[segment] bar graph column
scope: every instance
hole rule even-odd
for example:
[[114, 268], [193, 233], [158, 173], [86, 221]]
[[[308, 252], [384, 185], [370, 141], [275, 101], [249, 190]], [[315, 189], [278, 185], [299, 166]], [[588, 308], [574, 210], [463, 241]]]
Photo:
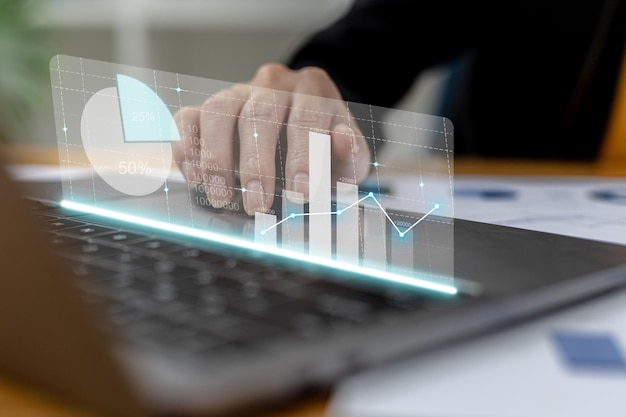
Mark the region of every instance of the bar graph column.
[[381, 269], [386, 269], [386, 219], [384, 215], [376, 205], [365, 204], [363, 214], [363, 266]]
[[[414, 271], [414, 229], [401, 236], [394, 228], [391, 232], [391, 236], [390, 241], [391, 245], [389, 269], [395, 272], [402, 273], [408, 273], [412, 274]], [[403, 229], [401, 224], [399, 225], [401, 230], [405, 230], [407, 226]]]
[[[359, 206], [355, 205], [337, 215], [336, 220], [336, 258], [338, 261], [355, 264], [359, 263]], [[337, 211], [342, 210], [358, 201], [358, 186], [353, 184], [337, 182], [336, 187], [336, 193]]]
[[276, 227], [271, 227], [276, 224], [276, 216], [274, 215], [259, 212], [255, 212], [255, 242], [265, 245], [270, 246], [277, 246], [277, 238]]
[[323, 134], [315, 132], [309, 132], [309, 249], [309, 253], [313, 255], [330, 259], [332, 255], [331, 204], [331, 189], [330, 185], [331, 175], [331, 154], [330, 135]]
[[[298, 252], [304, 252], [305, 248], [304, 223], [304, 217], [300, 216], [290, 219], [282, 224], [281, 237], [281, 247]], [[302, 193], [287, 190], [283, 190], [282, 207], [283, 218], [289, 217], [292, 214], [299, 214], [304, 213], [304, 197]]]

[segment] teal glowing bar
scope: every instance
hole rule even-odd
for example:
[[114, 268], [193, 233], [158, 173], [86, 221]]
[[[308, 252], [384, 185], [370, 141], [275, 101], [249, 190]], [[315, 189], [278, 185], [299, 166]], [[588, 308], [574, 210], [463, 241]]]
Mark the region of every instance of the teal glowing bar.
[[387, 220], [384, 213], [376, 206], [372, 204], [365, 204], [363, 212], [363, 266], [368, 268], [387, 269], [386, 233]]
[[341, 213], [336, 216], [336, 259], [339, 261], [358, 264], [359, 262], [360, 251], [359, 242], [360, 238], [359, 221], [359, 206], [353, 204], [359, 200], [358, 193], [358, 185], [341, 182], [336, 182], [336, 193], [337, 211]]
[[[163, 231], [191, 237], [266, 253], [290, 259], [333, 268], [343, 271], [360, 274], [374, 279], [401, 284], [445, 294], [453, 295], [459, 293], [455, 285], [432, 282], [427, 279], [405, 276], [382, 270], [372, 269], [340, 262], [325, 258], [295, 252], [276, 247], [271, 247], [245, 240], [204, 230], [141, 217], [125, 213], [74, 202], [63, 199], [60, 203], [63, 208], [96, 215], [136, 225], [148, 227]], [[437, 280], [443, 278], [452, 282], [452, 278], [436, 277]]]
[[276, 215], [268, 214], [267, 213], [255, 212], [255, 242], [262, 244], [267, 246], [276, 247], [277, 243], [277, 228], [272, 226], [276, 225], [277, 219]]
[[[290, 219], [282, 224], [281, 235], [281, 244], [284, 249], [300, 252], [305, 252], [304, 216], [298, 216]], [[304, 213], [304, 197], [302, 193], [288, 190], [283, 190], [282, 212], [284, 218], [293, 213], [297, 214]]]
[[391, 236], [390, 240], [391, 248], [390, 255], [391, 253], [391, 259], [389, 265], [389, 269], [400, 273], [410, 273], [414, 268], [414, 247], [415, 231], [414, 229], [407, 232], [399, 233], [393, 228], [390, 232]]

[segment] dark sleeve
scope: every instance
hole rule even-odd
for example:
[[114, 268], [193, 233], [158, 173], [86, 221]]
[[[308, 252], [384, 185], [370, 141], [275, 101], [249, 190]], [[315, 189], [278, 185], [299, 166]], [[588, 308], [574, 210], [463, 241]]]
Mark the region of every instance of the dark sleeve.
[[294, 70], [307, 66], [316, 66], [325, 69], [334, 80], [346, 100], [386, 107], [393, 107], [409, 89], [422, 69], [452, 59], [472, 44], [487, 17], [485, 8], [481, 2], [450, 0], [355, 0], [347, 13], [332, 24], [310, 37], [286, 64]]

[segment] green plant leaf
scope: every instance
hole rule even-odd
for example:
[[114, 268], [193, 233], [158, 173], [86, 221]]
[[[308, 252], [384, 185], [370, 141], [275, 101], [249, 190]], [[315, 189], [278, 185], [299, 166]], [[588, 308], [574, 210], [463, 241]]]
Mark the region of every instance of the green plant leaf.
[[43, 3], [20, 0], [0, 0], [0, 126], [1, 136], [8, 137], [16, 137], [23, 133], [32, 120], [47, 103], [47, 89], [49, 89], [48, 61], [51, 55], [50, 49], [47, 43], [47, 33], [34, 25], [34, 18], [37, 8]]

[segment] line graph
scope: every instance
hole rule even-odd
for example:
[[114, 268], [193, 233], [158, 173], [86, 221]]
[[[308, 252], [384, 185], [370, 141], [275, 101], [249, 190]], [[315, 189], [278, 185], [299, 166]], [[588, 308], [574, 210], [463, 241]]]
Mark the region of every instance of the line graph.
[[436, 210], [439, 208], [439, 204], [435, 204], [432, 209], [431, 209], [402, 232], [396, 223], [392, 220], [387, 211], [380, 203], [378, 199], [374, 196], [373, 192], [369, 192], [367, 195], [358, 200], [346, 207], [342, 209], [334, 211], [314, 213], [291, 213], [286, 217], [271, 226], [259, 231], [262, 235], [291, 219], [298, 217], [302, 217], [324, 215], [340, 215], [353, 207], [357, 206], [366, 199], [371, 198], [376, 204], [384, 215], [395, 229], [400, 237], [404, 237], [407, 233], [420, 223]]
[[[428, 263], [432, 258], [429, 237], [437, 220], [425, 224], [425, 220], [441, 207], [439, 199], [421, 198], [421, 211], [412, 210], [406, 215], [398, 215], [395, 211], [385, 208], [389, 196], [371, 191], [360, 190], [358, 185], [351, 182], [337, 181], [331, 184], [331, 135], [309, 131], [309, 165], [311, 174], [309, 183], [308, 208], [304, 207], [304, 194], [291, 191], [283, 194], [282, 211], [256, 212], [254, 228], [255, 241], [266, 246], [287, 248], [299, 253], [305, 253], [331, 260], [336, 259], [341, 261], [373, 268], [413, 273], [416, 263], [420, 257], [425, 257]], [[425, 182], [420, 176], [418, 192], [424, 193]], [[414, 229], [421, 224], [419, 231]]]
[[[244, 130], [254, 138], [257, 148], [276, 157], [276, 170], [259, 176], [265, 187], [261, 192], [272, 204], [251, 216], [242, 208], [248, 193], [258, 193], [241, 182], [241, 166], [236, 163], [224, 167], [204, 160], [208, 150], [222, 146], [222, 139], [210, 135], [203, 136], [201, 126], [176, 126], [179, 131], [170, 129], [171, 115], [183, 109], [192, 108], [212, 98], [230, 108], [241, 108], [241, 98], [223, 93], [236, 85], [229, 82], [67, 56], [57, 56], [51, 64], [51, 80], [60, 164], [67, 169], [62, 181], [64, 198], [70, 203], [96, 210], [99, 214], [124, 213], [135, 223], [154, 222], [177, 233], [182, 230], [215, 232], [214, 238], [238, 239], [267, 253], [280, 253], [297, 260], [315, 259], [321, 263], [371, 271], [373, 277], [396, 276], [429, 280], [451, 278], [454, 272], [453, 127], [451, 121], [443, 117], [353, 102], [330, 100], [254, 86], [254, 112], [231, 114], [217, 108], [203, 109], [198, 115], [236, 126], [253, 124], [254, 130]], [[313, 121], [332, 119], [335, 126], [345, 124], [368, 142], [372, 157], [350, 162], [353, 157], [336, 153], [333, 147], [341, 129], [324, 129], [283, 115], [294, 113]], [[308, 187], [305, 180], [289, 190], [295, 174], [287, 171], [288, 141], [281, 149], [282, 137], [295, 131], [303, 141], [300, 158], [307, 158]], [[206, 185], [189, 187], [175, 167], [184, 167], [189, 160], [194, 160], [194, 168], [209, 176], [221, 173], [234, 176], [234, 183], [218, 187], [214, 195]], [[236, 134], [226, 145], [240, 150], [243, 139]], [[316, 103], [310, 108], [300, 108], [295, 103]], [[92, 175], [82, 177], [87, 161]], [[144, 184], [154, 178], [154, 193]], [[119, 183], [106, 182], [111, 175], [119, 179]], [[224, 196], [232, 200], [223, 205], [219, 204]], [[366, 179], [356, 173], [369, 172]], [[168, 180], [156, 177], [164, 172]], [[305, 141], [308, 134], [308, 157]], [[258, 165], [249, 172], [259, 171]]]

